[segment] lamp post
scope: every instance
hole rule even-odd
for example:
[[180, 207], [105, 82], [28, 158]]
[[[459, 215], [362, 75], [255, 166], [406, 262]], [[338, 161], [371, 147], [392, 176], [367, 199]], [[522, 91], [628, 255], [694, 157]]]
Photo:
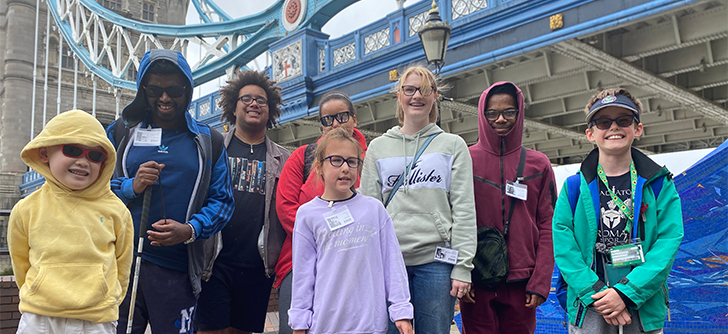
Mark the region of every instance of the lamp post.
[[443, 22], [439, 14], [439, 8], [434, 0], [425, 24], [418, 29], [418, 34], [426, 56], [428, 63], [435, 66], [435, 74], [439, 74], [441, 69], [444, 64], [444, 60], [452, 28], [447, 22]]
[[[438, 75], [444, 64], [444, 60], [452, 28], [447, 22], [443, 22], [439, 14], [439, 9], [435, 1], [433, 0], [431, 9], [424, 25], [418, 29], [418, 34], [425, 53], [426, 58], [429, 64], [435, 66], [435, 75]], [[445, 97], [438, 92], [437, 101], [438, 116], [436, 124], [440, 127], [440, 101]]]

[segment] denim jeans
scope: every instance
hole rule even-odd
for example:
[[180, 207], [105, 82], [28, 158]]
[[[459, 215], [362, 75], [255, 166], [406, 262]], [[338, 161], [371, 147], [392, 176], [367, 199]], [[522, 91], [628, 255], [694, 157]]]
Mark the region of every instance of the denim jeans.
[[[417, 334], [438, 334], [449, 333], [453, 319], [456, 298], [450, 295], [452, 285], [450, 277], [453, 265], [436, 262], [426, 264], [406, 267], [407, 271], [411, 301], [414, 307], [414, 329]], [[396, 326], [390, 320], [388, 334], [399, 334]]]

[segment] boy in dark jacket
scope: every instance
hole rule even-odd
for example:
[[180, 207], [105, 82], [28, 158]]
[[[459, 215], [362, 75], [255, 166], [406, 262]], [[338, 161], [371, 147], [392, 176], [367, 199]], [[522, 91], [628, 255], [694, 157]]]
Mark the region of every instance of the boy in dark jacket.
[[683, 235], [682, 215], [680, 201], [669, 172], [665, 167], [661, 167], [641, 152], [631, 147], [634, 139], [642, 134], [641, 103], [623, 88], [603, 90], [594, 95], [586, 106], [587, 138], [598, 146], [584, 160], [578, 173], [579, 187], [570, 187], [568, 179], [557, 201], [553, 223], [553, 236], [555, 259], [568, 286], [567, 303], [571, 333], [644, 333], [661, 333], [668, 307], [668, 301], [666, 281]]

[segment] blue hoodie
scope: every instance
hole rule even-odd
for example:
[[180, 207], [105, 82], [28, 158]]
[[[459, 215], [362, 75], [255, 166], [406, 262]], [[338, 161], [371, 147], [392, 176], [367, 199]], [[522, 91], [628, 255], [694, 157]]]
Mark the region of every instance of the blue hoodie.
[[[187, 267], [194, 294], [198, 294], [200, 290], [200, 278], [206, 278], [211, 270], [211, 264], [219, 251], [219, 234], [208, 242], [204, 240], [214, 235], [225, 226], [233, 213], [234, 203], [228, 173], [227, 154], [223, 144], [222, 137], [217, 131], [202, 123], [195, 120], [189, 113], [184, 112], [186, 126], [182, 131], [187, 131], [192, 142], [182, 139], [182, 144], [192, 150], [196, 147], [196, 154], [186, 151], [171, 157], [175, 161], [179, 161], [179, 167], [168, 163], [161, 175], [167, 197], [167, 218], [174, 219], [181, 223], [190, 223], [195, 230], [197, 242], [190, 243], [186, 246], [176, 245], [170, 247], [145, 249], [143, 258], [169, 268], [169, 263], [158, 263], [166, 256], [176, 256], [187, 252]], [[192, 97], [193, 83], [190, 68], [181, 53], [172, 50], [156, 49], [147, 52], [140, 63], [137, 81], [137, 94], [134, 100], [124, 108], [121, 118], [112, 123], [107, 130], [107, 135], [117, 150], [118, 159], [111, 185], [112, 191], [130, 208], [138, 234], [143, 197], [134, 193], [133, 189], [134, 171], [139, 167], [130, 165], [129, 161], [144, 159], [134, 155], [132, 150], [134, 134], [138, 128], [147, 126], [151, 118], [146, 95], [141, 87], [144, 76], [152, 63], [161, 60], [167, 60], [177, 65], [187, 80], [187, 93], [186, 110]], [[154, 185], [148, 225], [154, 223], [159, 213], [159, 185]], [[181, 165], [197, 165], [197, 168], [179, 172], [165, 177], [164, 172], [179, 169]], [[188, 200], [178, 197], [184, 193], [192, 195]], [[187, 184], [179, 180], [191, 180], [194, 175], [194, 184]], [[174, 218], [176, 212], [180, 217]]]

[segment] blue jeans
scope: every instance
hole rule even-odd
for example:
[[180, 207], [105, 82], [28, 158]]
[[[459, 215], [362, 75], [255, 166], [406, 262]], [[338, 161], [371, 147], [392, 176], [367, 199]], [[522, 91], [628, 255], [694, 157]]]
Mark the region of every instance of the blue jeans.
[[[406, 267], [407, 271], [411, 301], [414, 307], [414, 326], [416, 334], [438, 334], [449, 333], [453, 319], [456, 298], [450, 295], [452, 285], [450, 277], [453, 265], [436, 262], [426, 264]], [[390, 320], [388, 334], [399, 334], [395, 325]]]

